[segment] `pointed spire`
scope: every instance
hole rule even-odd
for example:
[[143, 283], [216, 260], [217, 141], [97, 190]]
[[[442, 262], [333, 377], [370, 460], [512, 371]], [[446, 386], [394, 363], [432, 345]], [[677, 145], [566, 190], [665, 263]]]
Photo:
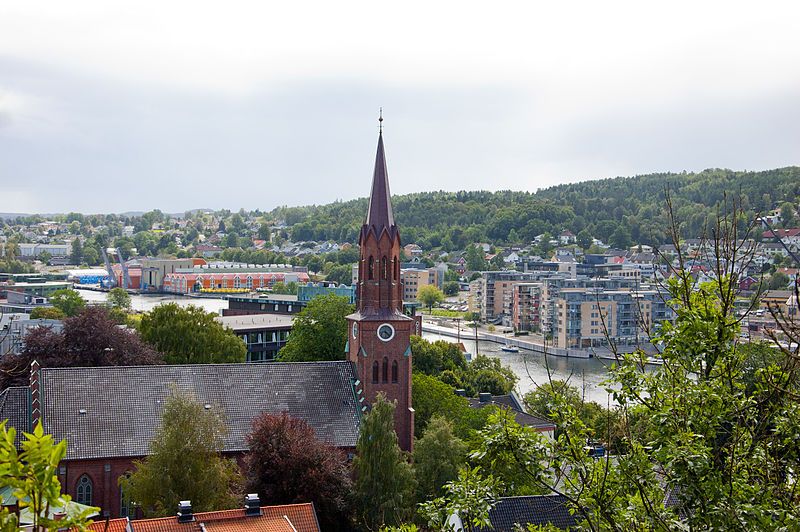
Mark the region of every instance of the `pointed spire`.
[[382, 135], [382, 111], [378, 122], [380, 128], [376, 158], [371, 193], [365, 223], [369, 228], [374, 227], [376, 236], [380, 236], [381, 232], [385, 228], [390, 231], [395, 226], [388, 182], [388, 175]]

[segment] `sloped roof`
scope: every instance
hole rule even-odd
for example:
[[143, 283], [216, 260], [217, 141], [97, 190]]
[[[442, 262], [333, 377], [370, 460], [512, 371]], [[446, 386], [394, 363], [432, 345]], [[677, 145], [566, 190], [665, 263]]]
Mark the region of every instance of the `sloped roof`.
[[227, 423], [228, 429], [223, 451], [246, 451], [245, 435], [249, 434], [253, 418], [262, 412], [279, 413], [286, 412], [309, 423], [319, 438], [337, 447], [355, 447], [358, 435], [360, 412], [353, 387], [356, 377], [352, 363], [345, 361], [326, 362], [250, 364], [222, 364], [73, 368], [42, 368], [41, 372], [42, 404], [45, 432], [51, 433], [57, 441], [66, 438], [69, 442], [66, 459], [87, 459], [105, 457], [143, 456], [148, 454], [149, 443], [160, 424], [164, 403], [174, 387], [193, 396], [209, 408], [220, 411]]
[[319, 532], [320, 529], [312, 503], [304, 503], [261, 507], [261, 516], [246, 516], [243, 509], [195, 513], [193, 522], [179, 523], [176, 516], [150, 519], [141, 519], [130, 521], [126, 518], [110, 520], [106, 531], [106, 521], [94, 522], [89, 528], [97, 532], [168, 532], [174, 531], [199, 532], [203, 530], [219, 532], [242, 532], [246, 531], [263, 532]]
[[29, 406], [28, 387], [16, 387], [10, 387], [0, 392], [0, 422], [7, 420], [6, 429], [13, 427], [16, 431], [15, 444], [19, 444], [22, 432], [30, 432], [31, 428], [29, 425]]
[[493, 405], [511, 409], [514, 414], [516, 423], [520, 425], [542, 429], [555, 429], [555, 424], [551, 421], [525, 412], [518, 398], [513, 393], [504, 395], [493, 395], [490, 401], [481, 402], [479, 398], [468, 398], [469, 403], [472, 408], [481, 408], [487, 405]]
[[551, 524], [561, 529], [568, 529], [577, 525], [577, 519], [570, 514], [566, 499], [559, 495], [541, 495], [535, 496], [504, 497], [489, 511], [489, 518], [493, 529], [481, 529], [482, 531], [505, 532], [512, 532], [517, 530], [517, 525], [522, 525], [524, 530], [526, 525], [531, 524], [536, 526], [541, 525]]

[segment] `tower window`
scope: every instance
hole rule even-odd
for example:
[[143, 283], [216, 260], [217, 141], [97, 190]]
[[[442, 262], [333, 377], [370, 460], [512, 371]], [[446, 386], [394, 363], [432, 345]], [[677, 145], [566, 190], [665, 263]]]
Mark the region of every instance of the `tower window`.
[[398, 377], [399, 369], [397, 360], [392, 362], [391, 377], [391, 382], [393, 383], [397, 383], [398, 381]]
[[385, 255], [382, 259], [381, 264], [381, 275], [383, 280], [387, 280], [387, 259]]
[[382, 382], [387, 384], [388, 380], [388, 358], [384, 356], [382, 367]]
[[76, 501], [80, 504], [92, 506], [93, 484], [88, 475], [84, 474], [78, 479], [76, 490]]
[[372, 382], [374, 383], [378, 383], [379, 381], [379, 365], [378, 361], [373, 362], [372, 371]]
[[368, 260], [368, 279], [373, 281], [374, 277], [374, 259], [371, 255]]
[[399, 261], [397, 257], [396, 256], [393, 260], [394, 264], [394, 279], [395, 281], [399, 280], [400, 276], [399, 271]]

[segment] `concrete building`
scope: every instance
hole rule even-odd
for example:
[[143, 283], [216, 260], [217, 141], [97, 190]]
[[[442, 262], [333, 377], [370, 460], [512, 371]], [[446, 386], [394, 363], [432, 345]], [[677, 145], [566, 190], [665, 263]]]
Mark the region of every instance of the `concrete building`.
[[71, 253], [71, 243], [61, 244], [29, 243], [19, 243], [17, 245], [19, 252], [19, 257], [22, 259], [34, 259], [39, 257], [42, 253], [47, 252], [53, 257], [68, 257]]
[[500, 322], [505, 318], [509, 320], [512, 314], [513, 296], [512, 288], [515, 283], [527, 281], [534, 281], [541, 277], [542, 273], [534, 272], [520, 272], [512, 271], [492, 271], [482, 272], [481, 277], [470, 283], [470, 311], [479, 313], [483, 322]]
[[11, 355], [19, 355], [24, 346], [24, 341], [25, 337], [31, 329], [38, 327], [48, 327], [57, 332], [63, 330], [63, 323], [61, 320], [41, 319], [30, 319], [29, 315], [20, 313], [8, 314], [3, 313], [0, 317], [0, 358]]
[[284, 314], [250, 314], [244, 315], [222, 316], [215, 318], [219, 323], [235, 332], [247, 345], [247, 362], [265, 362], [274, 360], [278, 352], [287, 342], [293, 323], [293, 316]]
[[[161, 291], [163, 288], [165, 276], [170, 273], [174, 273], [179, 270], [192, 268], [205, 263], [204, 259], [170, 259], [145, 258], [137, 260], [141, 272], [140, 289], [146, 291]], [[199, 265], [198, 260], [202, 262]]]
[[72, 287], [71, 283], [66, 282], [48, 281], [43, 282], [17, 283], [12, 285], [0, 286], [0, 296], [4, 296], [6, 292], [15, 292], [28, 295], [42, 296], [49, 298], [55, 292], [59, 290], [67, 289]]
[[623, 346], [647, 344], [655, 326], [666, 320], [673, 319], [672, 313], [663, 300], [663, 294], [656, 290], [645, 289], [639, 290], [607, 290], [582, 288], [562, 288], [558, 297], [555, 301], [555, 328], [553, 334], [553, 346], [561, 348], [581, 348], [609, 347], [607, 335], [618, 345]]
[[413, 268], [400, 269], [400, 277], [403, 288], [403, 297], [404, 301], [417, 301], [419, 290], [422, 286], [432, 285], [440, 288], [441, 282], [440, 270], [433, 268], [419, 269]]

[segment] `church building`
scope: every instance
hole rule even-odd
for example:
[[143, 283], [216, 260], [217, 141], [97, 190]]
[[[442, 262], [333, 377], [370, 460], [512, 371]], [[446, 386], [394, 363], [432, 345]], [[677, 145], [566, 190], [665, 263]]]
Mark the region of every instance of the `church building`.
[[356, 290], [357, 300], [356, 312], [347, 317], [349, 326], [348, 357], [355, 364], [367, 401], [372, 404], [379, 393], [383, 393], [387, 399], [396, 401], [395, 424], [400, 446], [407, 451], [412, 450], [414, 435], [414, 411], [412, 407], [411, 379], [412, 375], [410, 335], [419, 334], [417, 320], [403, 313], [403, 288], [400, 276], [401, 239], [393, 214], [389, 188], [387, 167], [381, 127], [367, 215], [359, 236], [360, 255]]

